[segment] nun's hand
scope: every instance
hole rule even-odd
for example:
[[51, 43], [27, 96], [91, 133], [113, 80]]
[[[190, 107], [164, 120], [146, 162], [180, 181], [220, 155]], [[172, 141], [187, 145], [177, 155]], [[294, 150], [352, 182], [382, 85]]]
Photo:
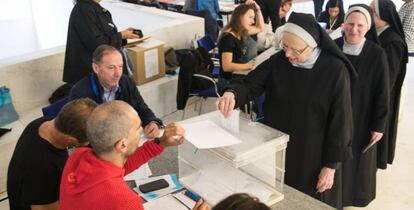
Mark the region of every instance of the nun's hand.
[[320, 172], [318, 181], [317, 186], [317, 192], [321, 193], [327, 190], [331, 189], [334, 183], [334, 179], [335, 169], [332, 169], [327, 167], [323, 167]]
[[229, 116], [234, 108], [235, 104], [235, 97], [234, 93], [230, 92], [226, 92], [221, 96], [223, 97], [218, 98], [216, 102], [216, 108], [221, 111], [224, 116], [227, 117]]
[[380, 141], [383, 136], [383, 133], [378, 132], [374, 131], [371, 131], [371, 138], [370, 142], [372, 143], [372, 142], [376, 143], [376, 142]]

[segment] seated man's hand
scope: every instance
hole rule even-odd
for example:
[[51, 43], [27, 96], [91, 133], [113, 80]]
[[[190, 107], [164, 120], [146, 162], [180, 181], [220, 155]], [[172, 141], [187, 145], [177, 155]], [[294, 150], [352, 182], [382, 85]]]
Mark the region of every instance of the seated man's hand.
[[182, 144], [184, 141], [184, 136], [185, 132], [183, 128], [177, 123], [169, 123], [165, 128], [163, 136], [160, 139], [160, 146], [165, 147], [163, 148], [170, 146], [176, 146]]
[[201, 198], [195, 205], [192, 210], [208, 210], [209, 208], [209, 207], [206, 202], [204, 202]]
[[158, 126], [155, 122], [151, 122], [145, 126], [144, 128], [144, 132], [145, 136], [149, 139], [152, 139], [160, 136], [160, 131]]

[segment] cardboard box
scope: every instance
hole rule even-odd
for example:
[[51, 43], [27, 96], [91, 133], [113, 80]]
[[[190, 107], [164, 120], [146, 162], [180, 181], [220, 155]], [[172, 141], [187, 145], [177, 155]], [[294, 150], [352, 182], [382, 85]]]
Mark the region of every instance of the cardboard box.
[[131, 46], [127, 48], [129, 56], [134, 67], [133, 78], [138, 86], [154, 80], [165, 76], [165, 69], [164, 46], [164, 42], [152, 38], [148, 40], [134, 46]]

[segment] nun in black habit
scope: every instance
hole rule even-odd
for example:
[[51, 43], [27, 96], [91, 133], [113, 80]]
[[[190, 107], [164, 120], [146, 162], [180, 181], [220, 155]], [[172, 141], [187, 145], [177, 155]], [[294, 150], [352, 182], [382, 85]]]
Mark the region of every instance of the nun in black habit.
[[374, 16], [374, 21], [377, 31], [381, 46], [384, 48], [387, 55], [389, 67], [390, 100], [390, 105], [389, 120], [383, 139], [378, 146], [378, 168], [386, 169], [387, 163], [392, 164], [394, 158], [396, 142], [398, 123], [399, 109], [401, 90], [404, 80], [406, 72], [406, 65], [408, 62], [408, 50], [403, 29], [402, 24], [395, 6], [393, 2], [389, 0], [375, 0], [371, 3], [371, 7], [375, 11]]
[[290, 135], [287, 151], [285, 181], [289, 185], [336, 208], [342, 209], [341, 182], [341, 162], [352, 158], [351, 146], [352, 126], [352, 117], [350, 87], [351, 79], [355, 79], [355, 72], [350, 62], [311, 15], [292, 12], [288, 21], [284, 26], [282, 34], [282, 40], [283, 50], [277, 53], [264, 62], [246, 76], [242, 84], [235, 84], [227, 88], [224, 94], [216, 102], [217, 107], [225, 116], [229, 115], [232, 109], [265, 93], [266, 97], [264, 104], [264, 124], [284, 132]]
[[[366, 5], [359, 4], [355, 5], [351, 5], [346, 15], [343, 29], [345, 36], [335, 41], [352, 63], [358, 74], [358, 79], [352, 82], [351, 89], [354, 130], [352, 141], [353, 160], [348, 160], [343, 162], [343, 206], [357, 206], [362, 207], [367, 205], [375, 198], [376, 190], [377, 152], [377, 147], [375, 143], [381, 140], [386, 126], [389, 102], [388, 66], [385, 52], [378, 43], [374, 26], [372, 22], [372, 14], [370, 8]], [[370, 143], [375, 145], [365, 151], [365, 150]]]

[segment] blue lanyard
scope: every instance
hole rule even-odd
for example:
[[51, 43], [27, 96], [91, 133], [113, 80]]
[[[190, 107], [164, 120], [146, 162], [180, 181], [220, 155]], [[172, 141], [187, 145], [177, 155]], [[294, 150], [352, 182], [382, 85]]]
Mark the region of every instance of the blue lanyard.
[[95, 101], [99, 104], [103, 103], [102, 102], [102, 99], [99, 93], [99, 91], [97, 85], [96, 80], [93, 73], [91, 73], [89, 77], [90, 82], [92, 90], [95, 96]]

